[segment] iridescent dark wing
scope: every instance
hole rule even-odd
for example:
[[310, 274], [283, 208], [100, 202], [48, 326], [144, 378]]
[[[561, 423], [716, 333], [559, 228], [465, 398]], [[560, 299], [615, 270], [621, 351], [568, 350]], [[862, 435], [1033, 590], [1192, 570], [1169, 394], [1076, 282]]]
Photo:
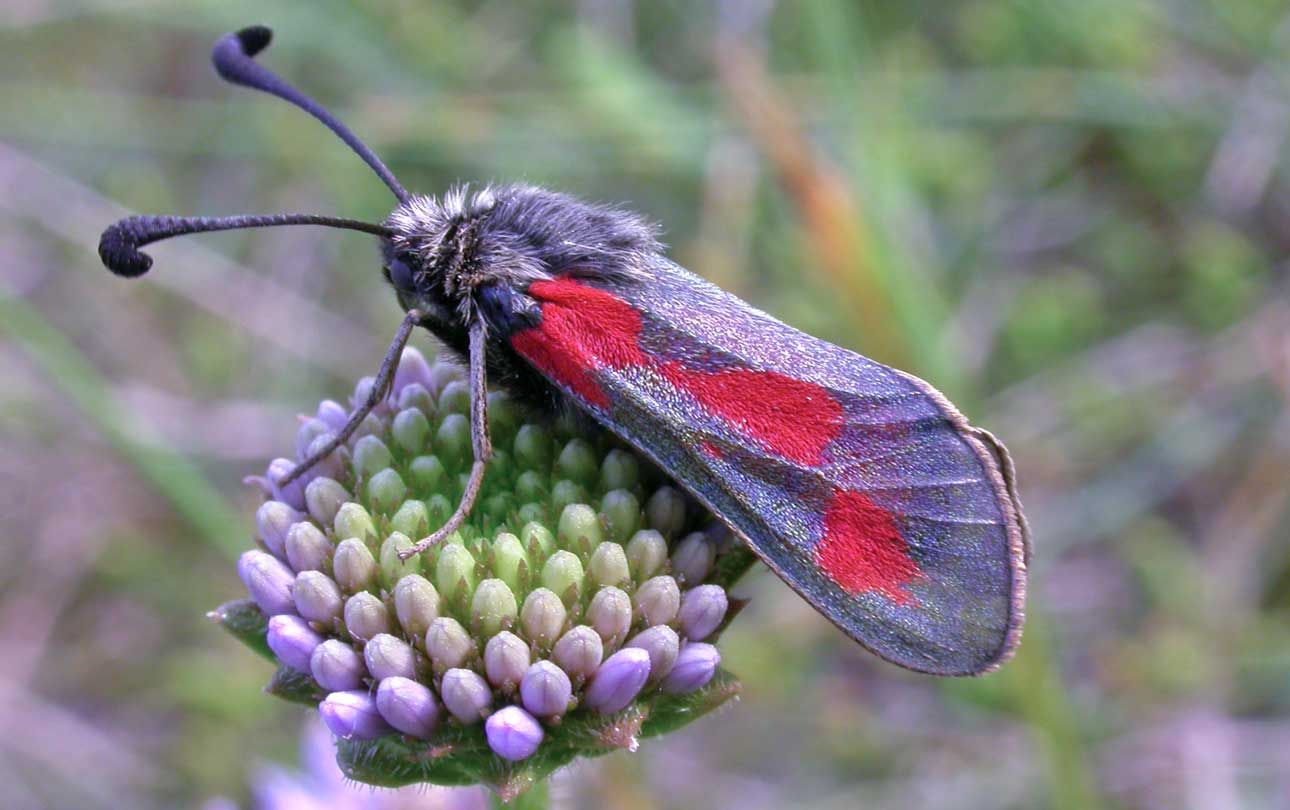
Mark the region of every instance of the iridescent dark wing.
[[532, 283], [527, 291], [541, 308], [540, 323], [511, 335], [511, 347], [602, 423], [655, 461], [742, 535], [772, 569], [852, 638], [889, 661], [918, 671], [955, 675], [987, 672], [1009, 656], [1019, 641], [1025, 585], [1025, 544], [1023, 522], [1001, 446], [976, 429], [927, 383], [793, 329], [661, 258], [647, 280], [605, 282], [568, 276]]

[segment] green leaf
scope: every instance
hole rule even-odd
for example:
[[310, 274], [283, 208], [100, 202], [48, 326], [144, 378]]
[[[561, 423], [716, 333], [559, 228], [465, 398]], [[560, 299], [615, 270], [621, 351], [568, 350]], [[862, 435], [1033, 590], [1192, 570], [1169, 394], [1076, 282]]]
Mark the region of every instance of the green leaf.
[[207, 614], [208, 618], [219, 625], [252, 650], [270, 661], [277, 662], [276, 657], [267, 645], [267, 618], [252, 599], [244, 599], [227, 602]]
[[265, 688], [266, 693], [288, 701], [312, 707], [316, 707], [327, 695], [307, 673], [283, 665], [278, 668]]

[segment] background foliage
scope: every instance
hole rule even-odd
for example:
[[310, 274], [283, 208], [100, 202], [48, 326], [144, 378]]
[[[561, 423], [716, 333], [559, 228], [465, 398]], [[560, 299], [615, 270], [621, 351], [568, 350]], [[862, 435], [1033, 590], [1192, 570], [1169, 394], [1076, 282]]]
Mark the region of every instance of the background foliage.
[[301, 711], [260, 695], [270, 667], [203, 620], [203, 611], [241, 592], [229, 559], [249, 543], [253, 497], [238, 481], [290, 446], [295, 415], [373, 369], [399, 313], [364, 237], [299, 229], [193, 238], [156, 248], [158, 272], [138, 284], [109, 278], [93, 252], [100, 229], [126, 211], [221, 214], [295, 209], [379, 219], [392, 205], [386, 189], [325, 130], [287, 105], [219, 83], [206, 58], [217, 35], [256, 21], [278, 30], [267, 62], [330, 105], [384, 156], [409, 188], [439, 193], [455, 181], [521, 179], [635, 207], [663, 224], [675, 259], [803, 329], [931, 378], [978, 423], [1005, 437], [1017, 457], [1036, 544], [1029, 627], [1019, 657], [996, 676], [944, 682], [904, 673], [862, 652], [763, 570], [742, 587], [755, 602], [725, 638], [726, 663], [746, 684], [742, 702], [678, 736], [574, 769], [556, 791], [568, 807], [1279, 807], [1290, 793], [1290, 573], [1286, 482], [1290, 479], [1290, 302], [1285, 293], [1290, 224], [1290, 12], [1276, 0], [1093, 0], [905, 2], [831, 0], [496, 2], [89, 3], [18, 0], [0, 11], [0, 679], [0, 803], [8, 807], [188, 807], [220, 795], [245, 803], [260, 762], [294, 762]]

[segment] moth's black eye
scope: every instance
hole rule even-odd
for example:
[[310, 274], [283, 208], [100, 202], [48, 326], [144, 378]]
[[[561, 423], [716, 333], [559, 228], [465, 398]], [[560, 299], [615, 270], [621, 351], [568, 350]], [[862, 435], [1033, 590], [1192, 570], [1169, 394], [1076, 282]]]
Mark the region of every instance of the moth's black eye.
[[413, 273], [407, 263], [396, 257], [390, 260], [385, 268], [387, 277], [396, 289], [410, 291], [414, 289]]

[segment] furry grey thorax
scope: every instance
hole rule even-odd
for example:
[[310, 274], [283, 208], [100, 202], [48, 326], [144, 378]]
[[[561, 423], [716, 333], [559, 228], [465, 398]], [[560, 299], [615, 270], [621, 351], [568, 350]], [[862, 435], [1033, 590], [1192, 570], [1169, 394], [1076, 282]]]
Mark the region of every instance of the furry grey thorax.
[[[413, 195], [397, 207], [383, 223], [394, 234], [382, 240], [385, 279], [393, 285], [404, 310], [419, 309], [424, 315], [421, 323], [463, 359], [468, 347], [467, 323], [474, 317], [483, 317], [494, 340], [489, 341], [488, 363], [490, 379], [545, 410], [560, 406], [563, 397], [510, 349], [507, 336], [540, 322], [539, 305], [526, 293], [531, 282], [565, 274], [600, 282], [627, 282], [647, 279], [650, 262], [662, 251], [655, 227], [636, 214], [532, 186], [507, 184], [470, 193], [467, 187], [454, 188], [441, 199]], [[410, 273], [410, 285], [400, 286], [394, 269], [400, 261]]]

